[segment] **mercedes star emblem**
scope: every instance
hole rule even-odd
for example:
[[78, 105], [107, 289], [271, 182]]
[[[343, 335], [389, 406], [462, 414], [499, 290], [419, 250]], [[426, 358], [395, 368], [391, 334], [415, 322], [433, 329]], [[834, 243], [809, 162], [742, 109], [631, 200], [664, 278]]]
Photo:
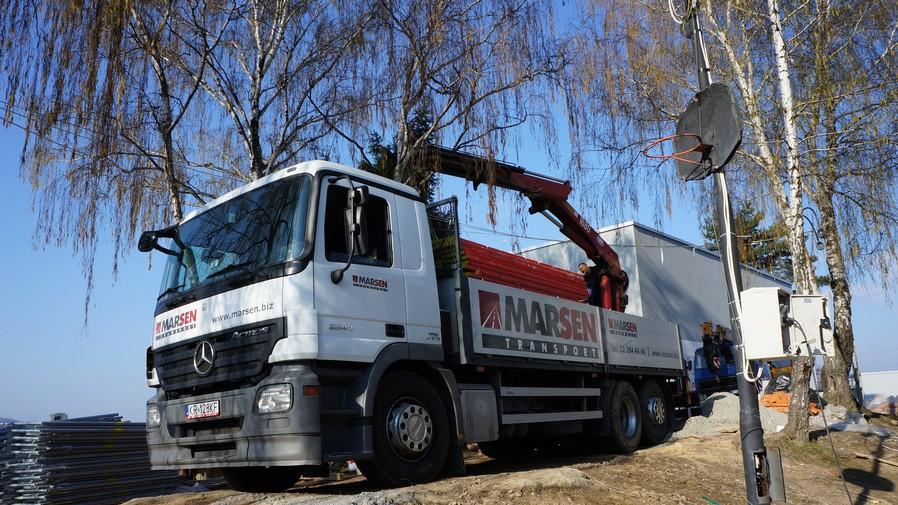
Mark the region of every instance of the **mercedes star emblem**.
[[200, 376], [206, 376], [212, 371], [215, 352], [213, 345], [207, 340], [200, 342], [195, 349], [193, 360], [193, 364], [196, 371]]

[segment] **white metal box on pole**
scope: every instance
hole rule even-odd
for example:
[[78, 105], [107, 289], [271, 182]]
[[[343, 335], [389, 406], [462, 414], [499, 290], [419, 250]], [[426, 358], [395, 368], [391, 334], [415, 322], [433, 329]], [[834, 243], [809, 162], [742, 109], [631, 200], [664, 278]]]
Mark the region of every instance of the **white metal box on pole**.
[[745, 289], [741, 294], [741, 322], [745, 355], [748, 360], [767, 360], [800, 356], [819, 355], [833, 356], [834, 352], [831, 324], [826, 312], [827, 299], [820, 295], [791, 295], [783, 289], [768, 287]]
[[819, 295], [793, 295], [791, 299], [790, 316], [793, 322], [791, 327], [793, 347], [793, 351], [796, 356], [807, 356], [810, 348], [810, 354], [820, 354], [833, 357], [835, 349], [832, 326], [826, 310], [827, 306], [827, 298]]
[[792, 344], [791, 335], [784, 316], [788, 315], [790, 300], [788, 291], [775, 287], [759, 287], [745, 290], [741, 292], [741, 317], [740, 322], [745, 356], [748, 360], [781, 358], [788, 355]]

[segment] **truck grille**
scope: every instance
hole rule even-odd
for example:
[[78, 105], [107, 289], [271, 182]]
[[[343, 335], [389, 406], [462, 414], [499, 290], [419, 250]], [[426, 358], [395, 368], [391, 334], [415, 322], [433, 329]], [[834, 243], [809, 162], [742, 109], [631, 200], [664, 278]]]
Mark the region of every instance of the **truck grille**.
[[239, 433], [242, 427], [243, 417], [231, 417], [229, 418], [206, 420], [178, 423], [173, 422], [168, 424], [169, 435], [174, 438], [195, 437], [207, 437], [219, 435]]
[[[158, 349], [154, 352], [153, 361], [163, 388], [167, 393], [196, 394], [222, 390], [237, 383], [251, 382], [261, 377], [266, 370], [267, 361], [276, 342], [284, 336], [284, 323], [282, 319], [278, 319], [229, 329], [225, 331], [206, 335]], [[194, 367], [194, 356], [198, 345], [205, 340], [211, 343], [214, 353], [211, 371], [206, 375], [200, 375]]]

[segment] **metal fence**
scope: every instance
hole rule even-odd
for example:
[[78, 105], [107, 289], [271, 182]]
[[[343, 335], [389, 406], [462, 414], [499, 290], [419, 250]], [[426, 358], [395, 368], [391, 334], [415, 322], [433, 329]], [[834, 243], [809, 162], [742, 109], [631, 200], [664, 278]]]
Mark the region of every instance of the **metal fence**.
[[6, 504], [115, 504], [135, 497], [163, 494], [173, 491], [179, 484], [177, 473], [172, 471], [150, 471], [144, 423], [124, 422], [117, 413], [98, 416], [33, 424], [15, 424], [0, 426], [0, 503]]

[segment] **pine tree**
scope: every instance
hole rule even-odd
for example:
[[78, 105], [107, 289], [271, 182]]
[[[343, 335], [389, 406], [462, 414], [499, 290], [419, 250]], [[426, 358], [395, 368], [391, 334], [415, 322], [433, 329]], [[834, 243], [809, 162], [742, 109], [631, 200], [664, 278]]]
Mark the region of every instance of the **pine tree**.
[[[766, 272], [777, 277], [792, 281], [792, 260], [786, 237], [786, 229], [782, 220], [778, 220], [769, 225], [765, 225], [765, 212], [756, 209], [749, 200], [739, 201], [734, 217], [734, 222], [737, 238], [737, 245], [742, 263]], [[713, 216], [706, 216], [702, 223], [702, 232], [704, 239], [704, 248], [714, 251], [719, 251], [717, 226]]]
[[[367, 149], [370, 157], [362, 161], [359, 165], [359, 169], [389, 178], [393, 178], [398, 160], [398, 153], [397, 140], [395, 134], [392, 142], [386, 143], [383, 136], [376, 132], [370, 132]], [[422, 154], [416, 158], [407, 171], [409, 176], [406, 183], [417, 189], [426, 202], [431, 202], [435, 199], [438, 189], [439, 179], [434, 176], [434, 160], [430, 160], [426, 150], [421, 150]], [[416, 142], [430, 131], [433, 120], [432, 116], [423, 108], [419, 108], [415, 112], [407, 127], [411, 140]], [[432, 135], [424, 140], [424, 145], [434, 145]]]

